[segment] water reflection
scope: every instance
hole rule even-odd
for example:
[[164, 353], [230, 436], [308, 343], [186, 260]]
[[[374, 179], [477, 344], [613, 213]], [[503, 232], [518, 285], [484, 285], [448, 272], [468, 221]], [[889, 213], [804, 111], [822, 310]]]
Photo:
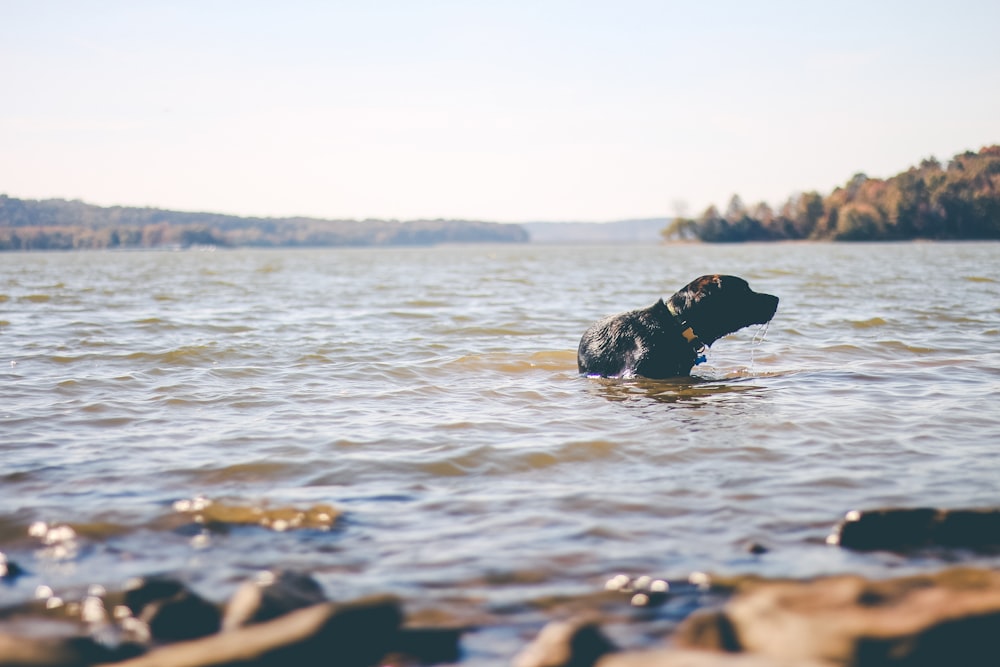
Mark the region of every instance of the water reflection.
[[613, 402], [646, 404], [650, 401], [682, 407], [697, 408], [716, 401], [722, 396], [743, 394], [763, 391], [764, 387], [757, 384], [750, 384], [740, 380], [723, 382], [718, 380], [695, 377], [656, 380], [637, 378], [625, 380], [602, 378], [588, 378], [590, 392]]

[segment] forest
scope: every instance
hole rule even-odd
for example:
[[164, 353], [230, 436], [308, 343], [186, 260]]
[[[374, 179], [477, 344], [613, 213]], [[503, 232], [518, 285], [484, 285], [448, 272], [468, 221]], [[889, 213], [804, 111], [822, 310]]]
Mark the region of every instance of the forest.
[[430, 245], [444, 243], [527, 242], [530, 235], [518, 225], [459, 220], [418, 220], [402, 222], [393, 220], [329, 220], [299, 217], [289, 218], [256, 218], [207, 213], [180, 212], [151, 208], [94, 206], [77, 200], [24, 200], [0, 195], [0, 250], [44, 250], [111, 249], [206, 246], [226, 247], [231, 246], [333, 246]]
[[1000, 239], [1000, 144], [957, 155], [945, 166], [933, 158], [923, 160], [919, 165], [886, 179], [870, 178], [860, 172], [825, 197], [816, 191], [794, 194], [775, 211], [766, 202], [747, 207], [737, 194], [732, 197], [723, 214], [712, 205], [697, 218], [676, 217], [661, 233], [667, 241], [734, 242], [788, 240], [880, 241], [921, 239], [944, 240]]

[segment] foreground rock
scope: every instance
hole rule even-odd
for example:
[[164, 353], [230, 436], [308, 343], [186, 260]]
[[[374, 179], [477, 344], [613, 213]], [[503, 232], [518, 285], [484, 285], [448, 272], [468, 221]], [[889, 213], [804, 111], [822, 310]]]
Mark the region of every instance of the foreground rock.
[[823, 663], [807, 660], [786, 660], [748, 654], [721, 653], [713, 651], [664, 649], [641, 651], [619, 651], [601, 632], [594, 623], [577, 620], [551, 623], [543, 629], [536, 640], [522, 651], [514, 660], [513, 667], [824, 667]]
[[827, 667], [944, 666], [983, 667], [1000, 665], [1000, 572], [971, 569], [951, 569], [932, 575], [872, 581], [856, 576], [832, 576], [809, 581], [782, 581], [747, 578], [722, 583], [732, 591], [732, 596], [719, 610], [697, 612], [686, 620], [669, 640], [672, 647], [648, 651], [619, 651], [593, 621], [577, 620], [549, 624], [514, 660], [513, 667]]
[[255, 665], [261, 667], [292, 665], [308, 666], [337, 664], [346, 667], [370, 667], [395, 648], [396, 639], [403, 617], [398, 605], [393, 599], [383, 598], [341, 607], [327, 603], [292, 612], [274, 620], [159, 648], [135, 659], [114, 663], [120, 667], [195, 667], [233, 665]]
[[[549, 624], [514, 660], [515, 667], [797, 667], [962, 665], [974, 667], [999, 664], [996, 638], [1000, 636], [1000, 571], [956, 568], [931, 575], [872, 581], [848, 574], [803, 581], [766, 580], [750, 576], [718, 581], [700, 573], [686, 583], [614, 576], [599, 596], [587, 597], [584, 603], [544, 609], [549, 616], [596, 613], [608, 627], [635, 620], [634, 611], [668, 621], [661, 650], [621, 651], [595, 621], [579, 620]], [[400, 602], [387, 596], [338, 605], [327, 601], [319, 584], [308, 574], [276, 571], [256, 578], [235, 594], [224, 613], [177, 581], [153, 576], [118, 594], [90, 591], [85, 601], [54, 605], [50, 599], [0, 611], [6, 635], [0, 633], [0, 666], [77, 667], [114, 664], [126, 667], [276, 667], [280, 665], [357, 667], [458, 662], [461, 629], [406, 627]], [[689, 616], [694, 600], [702, 610]], [[651, 605], [653, 593], [660, 595], [656, 606]]]
[[[77, 667], [108, 664], [130, 667], [195, 667], [224, 666], [259, 667], [339, 665], [345, 667], [364, 667], [381, 664], [385, 660], [425, 664], [451, 663], [458, 659], [461, 629], [403, 627], [404, 615], [398, 600], [388, 596], [341, 604], [327, 601], [320, 585], [308, 574], [284, 571], [262, 573], [239, 589], [227, 606], [224, 618], [219, 609], [175, 579], [156, 576], [136, 581], [123, 592], [86, 598], [91, 602], [53, 605], [40, 601], [5, 610], [7, 635], [0, 633], [0, 666]], [[93, 614], [80, 611], [92, 606]]]
[[697, 614], [680, 627], [676, 641], [681, 646], [736, 652], [746, 652], [778, 660], [813, 660], [832, 665], [943, 665], [984, 666], [1000, 664], [996, 642], [1000, 632], [1000, 572], [957, 569], [926, 576], [916, 576], [883, 581], [868, 581], [858, 576], [835, 576], [805, 582], [785, 581], [751, 581], [741, 584], [733, 598], [718, 612]]
[[124, 659], [135, 654], [132, 650], [116, 651], [103, 646], [89, 638], [56, 639], [52, 638], [27, 638], [0, 634], [0, 666], [7, 667], [75, 667]]

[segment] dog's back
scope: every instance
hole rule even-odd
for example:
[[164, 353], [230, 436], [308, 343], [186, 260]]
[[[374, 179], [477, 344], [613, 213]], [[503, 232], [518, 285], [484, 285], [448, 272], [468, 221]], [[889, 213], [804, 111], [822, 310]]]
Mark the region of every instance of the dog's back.
[[592, 376], [613, 377], [627, 377], [640, 376], [652, 378], [674, 377], [687, 374], [695, 362], [695, 354], [685, 341], [662, 299], [652, 306], [607, 317], [589, 327], [582, 336], [577, 353], [578, 368], [580, 373]]

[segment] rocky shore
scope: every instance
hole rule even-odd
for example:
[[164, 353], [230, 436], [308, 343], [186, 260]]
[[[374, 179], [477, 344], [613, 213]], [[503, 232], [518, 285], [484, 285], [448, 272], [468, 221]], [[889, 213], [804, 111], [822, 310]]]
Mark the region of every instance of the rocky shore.
[[[927, 574], [872, 581], [853, 575], [826, 576], [808, 580], [778, 580], [747, 576], [723, 578], [697, 573], [684, 582], [615, 575], [594, 595], [550, 607], [550, 622], [511, 659], [516, 667], [813, 667], [891, 665], [999, 665], [994, 637], [1000, 636], [1000, 571], [979, 568], [950, 567]], [[122, 591], [91, 590], [71, 603], [43, 590], [31, 601], [0, 610], [0, 666], [77, 667], [114, 664], [123, 667], [166, 667], [332, 665], [349, 667], [463, 663], [463, 635], [477, 630], [476, 626], [408, 614], [402, 601], [388, 596], [334, 603], [309, 573], [276, 570], [258, 574], [222, 603], [205, 599], [175, 577], [152, 577], [132, 582]], [[963, 551], [993, 553], [1000, 547], [1000, 511], [916, 508], [849, 513], [827, 541], [842, 548], [887, 550], [905, 554], [918, 550], [947, 549], [957, 559]], [[620, 650], [606, 628], [622, 621], [607, 609], [618, 606], [670, 608], [676, 619], [664, 632], [658, 649]], [[12, 582], [25, 571], [18, 564], [0, 556], [0, 579]], [[332, 507], [281, 519], [294, 521], [330, 521]], [[234, 517], [217, 513], [212, 520], [228, 520]]]

